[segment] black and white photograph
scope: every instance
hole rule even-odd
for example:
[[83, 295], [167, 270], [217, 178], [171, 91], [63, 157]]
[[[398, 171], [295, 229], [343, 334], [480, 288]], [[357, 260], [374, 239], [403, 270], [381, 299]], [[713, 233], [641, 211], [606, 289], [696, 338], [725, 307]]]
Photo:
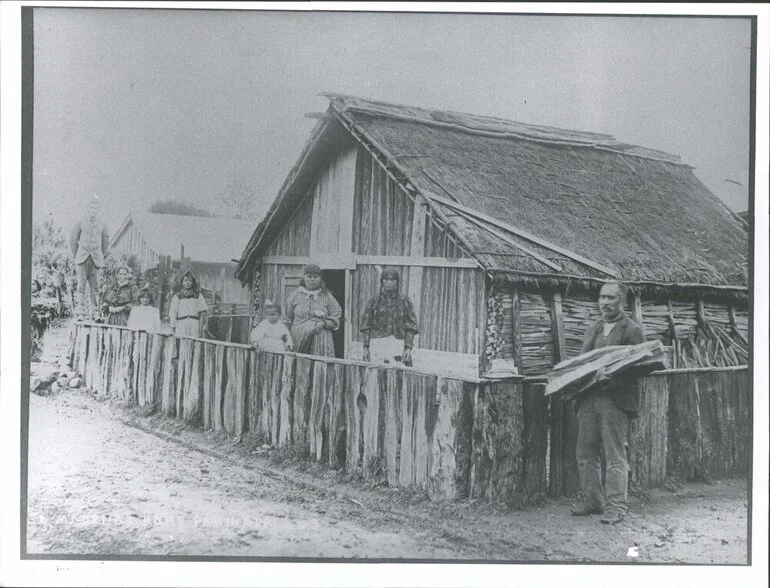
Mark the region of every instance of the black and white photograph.
[[[757, 95], [758, 24], [766, 35], [767, 16], [679, 4], [679, 13], [578, 9], [438, 8], [418, 3], [405, 10], [285, 5], [116, 3], [19, 5], [20, 182], [2, 192], [20, 213], [21, 308], [3, 302], [3, 323], [20, 314], [20, 334], [2, 345], [20, 350], [20, 376], [18, 406], [9, 417], [20, 430], [18, 507], [17, 552], [20, 562], [198, 562], [431, 564], [582, 564], [560, 570], [561, 575], [603, 564], [645, 567], [690, 565], [737, 575], [768, 564], [756, 547], [766, 545], [767, 471], [766, 379], [767, 337], [767, 260], [756, 258], [757, 238], [767, 247], [766, 127], [766, 88]], [[373, 567], [367, 582], [389, 584]]]

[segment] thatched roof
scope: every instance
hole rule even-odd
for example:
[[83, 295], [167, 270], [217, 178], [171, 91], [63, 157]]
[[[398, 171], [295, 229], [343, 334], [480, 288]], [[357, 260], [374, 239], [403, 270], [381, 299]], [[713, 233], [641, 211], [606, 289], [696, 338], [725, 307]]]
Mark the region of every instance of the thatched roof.
[[[330, 95], [328, 119], [322, 120], [270, 212], [280, 213], [281, 201], [292, 194], [298, 179], [314, 177], [307, 165], [315, 152], [333, 151], [325, 139], [342, 126], [377, 155], [407, 189], [426, 196], [432, 208], [450, 222], [447, 229], [460, 238], [474, 256], [491, 272], [508, 274], [514, 279], [569, 281], [611, 279], [611, 274], [628, 282], [661, 286], [684, 283], [688, 287], [734, 287], [740, 291], [747, 287], [748, 238], [740, 220], [695, 177], [692, 168], [675, 156], [622, 143], [610, 136], [530, 125], [493, 118], [393, 105], [346, 96]], [[241, 262], [254, 253], [280, 214], [259, 226]]]
[[176, 258], [180, 255], [181, 245], [184, 245], [185, 256], [196, 262], [215, 263], [229, 263], [234, 259], [238, 259], [242, 250], [242, 244], [248, 240], [253, 230], [253, 223], [249, 221], [225, 218], [153, 213], [141, 211], [133, 211], [125, 219], [113, 238], [114, 245], [124, 232], [133, 224], [144, 239], [148, 247], [158, 255], [169, 255]]

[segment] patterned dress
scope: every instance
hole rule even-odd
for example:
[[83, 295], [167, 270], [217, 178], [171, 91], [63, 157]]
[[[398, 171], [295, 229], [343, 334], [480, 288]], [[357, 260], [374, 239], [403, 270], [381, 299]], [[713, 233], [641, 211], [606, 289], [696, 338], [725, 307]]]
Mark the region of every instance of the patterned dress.
[[[340, 305], [329, 291], [320, 289], [310, 291], [301, 287], [293, 293], [287, 302], [282, 320], [290, 329], [295, 351], [313, 355], [335, 357], [335, 352], [332, 331], [339, 328], [342, 311]], [[328, 322], [317, 334], [312, 335], [313, 329], [317, 327], [321, 319]]]
[[[132, 307], [138, 303], [138, 299], [139, 291], [138, 287], [129, 283], [121, 285], [117, 284], [110, 289], [105, 294], [102, 309], [107, 316], [107, 324], [113, 325], [126, 326]], [[118, 307], [120, 310], [113, 312], [108, 311], [110, 307]]]

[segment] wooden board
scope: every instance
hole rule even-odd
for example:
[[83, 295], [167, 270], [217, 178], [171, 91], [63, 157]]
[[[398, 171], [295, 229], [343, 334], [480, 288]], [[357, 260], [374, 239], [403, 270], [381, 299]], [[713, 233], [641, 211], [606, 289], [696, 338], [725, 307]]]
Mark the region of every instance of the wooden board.
[[224, 430], [229, 434], [239, 436], [243, 435], [246, 416], [246, 412], [248, 376], [248, 349], [230, 348], [227, 352], [226, 357], [227, 375], [224, 392], [222, 418]]
[[148, 361], [146, 373], [145, 384], [146, 391], [145, 398], [147, 404], [156, 407], [160, 404], [160, 387], [162, 383], [163, 367], [163, 349], [165, 336], [160, 334], [155, 333], [148, 336], [149, 340], [148, 347]]
[[249, 353], [249, 389], [248, 394], [249, 400], [247, 420], [247, 429], [250, 436], [255, 438], [259, 432], [260, 417], [262, 406], [262, 393], [259, 376], [260, 371], [261, 355], [255, 350]]
[[481, 384], [474, 410], [474, 421], [470, 497], [475, 498], [485, 498], [513, 507], [521, 506], [524, 500], [524, 428], [522, 386], [519, 382], [497, 382]]
[[363, 439], [363, 420], [365, 397], [362, 392], [363, 372], [365, 368], [358, 366], [346, 366], [344, 387], [346, 438], [346, 456], [345, 469], [349, 472], [360, 472], [362, 467]]
[[293, 437], [296, 450], [303, 456], [307, 455], [309, 450], [308, 423], [310, 416], [314, 365], [315, 361], [305, 358], [296, 358], [295, 371], [295, 383], [293, 411], [294, 415], [293, 426]]
[[[311, 398], [310, 418], [308, 424], [309, 450], [312, 459], [319, 462], [328, 456], [328, 447], [325, 447], [325, 440], [328, 445], [328, 425], [326, 408], [327, 374], [327, 364], [322, 361], [316, 361], [314, 365]], [[326, 448], [327, 453], [323, 454]]]
[[293, 407], [294, 383], [295, 358], [288, 356], [283, 358], [280, 394], [279, 423], [278, 423], [277, 446], [282, 447], [292, 444], [292, 417]]
[[163, 355], [163, 380], [161, 388], [161, 411], [167, 416], [172, 417], [176, 415], [176, 377], [177, 361], [175, 358], [177, 354], [177, 339], [173, 336], [167, 336], [164, 342]]
[[388, 482], [392, 487], [398, 484], [399, 447], [401, 440], [401, 427], [402, 423], [401, 404], [403, 373], [397, 370], [387, 370], [385, 377], [386, 384], [383, 401], [384, 407], [384, 427], [383, 445], [380, 451], [384, 458], [385, 473]]
[[659, 486], [664, 482], [666, 475], [668, 420], [667, 416], [669, 400], [668, 380], [667, 376], [653, 376], [641, 380], [635, 384], [639, 408], [639, 418], [631, 420], [629, 466], [630, 472], [629, 483], [648, 488]]
[[327, 365], [327, 396], [328, 426], [329, 464], [331, 468], [338, 469], [343, 466], [345, 462], [346, 440], [344, 389], [345, 379], [344, 369], [352, 366], [346, 366], [334, 363]]
[[523, 432], [523, 467], [524, 489], [523, 504], [536, 504], [542, 502], [548, 494], [546, 463], [548, 438], [548, 401], [543, 392], [542, 386], [534, 385], [522, 385], [522, 405], [524, 425]]
[[279, 430], [281, 418], [281, 392], [283, 372], [283, 357], [278, 354], [269, 353], [270, 358], [269, 361], [271, 365], [270, 371], [271, 377], [269, 388], [269, 396], [271, 420], [270, 421], [270, 443], [275, 446], [279, 446]]
[[364, 369], [363, 393], [365, 401], [365, 409], [363, 421], [363, 466], [366, 473], [371, 474], [379, 468], [381, 457], [380, 430], [385, 425], [381, 421], [381, 379], [385, 379], [387, 370], [382, 370], [372, 367]]

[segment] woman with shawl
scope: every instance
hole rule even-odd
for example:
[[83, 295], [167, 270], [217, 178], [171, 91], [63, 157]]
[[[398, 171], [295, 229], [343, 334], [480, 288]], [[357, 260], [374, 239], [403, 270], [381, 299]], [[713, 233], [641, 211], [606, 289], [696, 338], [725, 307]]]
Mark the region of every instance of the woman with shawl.
[[303, 277], [300, 283], [300, 288], [292, 294], [286, 304], [282, 320], [290, 330], [295, 350], [300, 353], [331, 357], [335, 357], [335, 351], [332, 332], [339, 328], [342, 311], [340, 305], [324, 284], [319, 266], [315, 264], [308, 264], [303, 269]]
[[126, 266], [122, 266], [118, 269], [115, 283], [108, 287], [103, 298], [102, 308], [102, 312], [107, 315], [107, 324], [112, 325], [126, 326], [132, 307], [138, 303], [138, 296], [139, 290], [137, 286], [131, 283], [131, 270]]
[[201, 333], [201, 326], [207, 310], [207, 305], [194, 274], [188, 270], [182, 277], [180, 290], [172, 298], [169, 313], [169, 318], [172, 331], [176, 336], [186, 336], [199, 337]]
[[400, 276], [395, 269], [387, 268], [382, 271], [380, 292], [368, 302], [362, 317], [360, 330], [363, 334], [364, 352], [364, 361], [387, 362], [391, 360], [403, 361], [404, 365], [412, 366], [411, 354], [414, 337], [419, 331], [412, 302], [407, 296], [399, 292]]

